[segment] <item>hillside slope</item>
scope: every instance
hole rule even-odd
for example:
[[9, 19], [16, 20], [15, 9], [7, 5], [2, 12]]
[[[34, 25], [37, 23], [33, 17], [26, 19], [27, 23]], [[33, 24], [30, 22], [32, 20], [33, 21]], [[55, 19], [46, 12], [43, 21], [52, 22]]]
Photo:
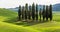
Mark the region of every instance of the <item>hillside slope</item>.
[[[17, 17], [17, 13], [6, 9], [0, 9], [0, 32], [60, 32], [60, 15], [56, 15], [60, 13], [54, 14], [53, 13], [54, 18], [53, 16], [53, 21], [49, 22], [51, 21], [43, 23], [36, 23], [32, 25], [28, 23], [26, 23], [30, 25], [27, 25], [23, 23], [17, 23], [21, 25], [17, 25], [14, 23], [7, 23], [9, 22], [13, 22], [17, 19], [14, 19]], [[5, 22], [6, 21], [8, 22]]]
[[[34, 29], [25, 27], [24, 27], [12, 24], [10, 24], [3, 21], [5, 21], [9, 20], [13, 18], [16, 18], [17, 17], [17, 13], [9, 10], [7, 9], [1, 9], [0, 7], [0, 32], [36, 32], [37, 30], [32, 31]], [[31, 30], [29, 29], [33, 29]]]
[[11, 11], [7, 9], [0, 8], [0, 21], [4, 21], [9, 20], [13, 18], [16, 18], [17, 16], [17, 12]]
[[0, 16], [8, 17], [12, 17], [17, 15], [17, 13], [13, 11], [7, 10], [9, 9], [4, 9], [0, 8]]

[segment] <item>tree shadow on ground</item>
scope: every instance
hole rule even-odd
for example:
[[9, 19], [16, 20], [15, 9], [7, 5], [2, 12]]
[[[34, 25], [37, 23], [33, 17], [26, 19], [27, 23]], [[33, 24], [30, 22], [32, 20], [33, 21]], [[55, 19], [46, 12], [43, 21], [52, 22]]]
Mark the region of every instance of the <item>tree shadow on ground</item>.
[[42, 22], [44, 21], [28, 21], [30, 22], [26, 21], [22, 21], [14, 23], [17, 25], [29, 26], [36, 25], [36, 24], [45, 23], [47, 21]]
[[3, 22], [11, 23], [17, 25], [28, 26], [30, 26], [38, 24], [48, 22], [46, 21], [39, 21], [33, 20], [35, 21], [30, 20], [24, 21], [18, 21], [17, 18], [11, 18]]
[[17, 21], [17, 18], [7, 18], [9, 19], [2, 22], [13, 23]]

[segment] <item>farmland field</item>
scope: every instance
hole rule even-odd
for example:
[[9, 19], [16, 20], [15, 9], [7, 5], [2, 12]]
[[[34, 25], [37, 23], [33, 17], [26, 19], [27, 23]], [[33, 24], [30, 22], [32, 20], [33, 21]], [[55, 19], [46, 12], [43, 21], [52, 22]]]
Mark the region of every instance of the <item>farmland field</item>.
[[[0, 9], [0, 32], [60, 32], [60, 12], [53, 13], [53, 19], [54, 20], [43, 23], [39, 23], [31, 25], [27, 25], [26, 23], [24, 26], [24, 23], [20, 23], [20, 25], [16, 25], [15, 23], [17, 22], [15, 22], [17, 17], [17, 12], [15, 12], [5, 9]], [[11, 23], [12, 22], [14, 23]]]

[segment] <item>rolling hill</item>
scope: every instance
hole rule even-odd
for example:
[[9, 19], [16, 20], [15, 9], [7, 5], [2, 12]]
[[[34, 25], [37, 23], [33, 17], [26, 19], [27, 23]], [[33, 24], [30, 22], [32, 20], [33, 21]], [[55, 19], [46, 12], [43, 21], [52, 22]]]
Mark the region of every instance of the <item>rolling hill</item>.
[[53, 5], [53, 11], [60, 11], [60, 3]]
[[[17, 17], [17, 12], [12, 11], [7, 9], [2, 9], [2, 8], [0, 8], [0, 32], [60, 32], [60, 15], [58, 15], [60, 12], [59, 13], [57, 12], [57, 13], [52, 14], [55, 16], [53, 17], [53, 21], [50, 22], [50, 21], [44, 23], [35, 23], [35, 24], [33, 24], [31, 23], [30, 25], [29, 23], [25, 23], [25, 22], [24, 23], [23, 22], [18, 22], [18, 23], [17, 22], [14, 22], [16, 20], [16, 17]], [[14, 22], [14, 23], [8, 23], [8, 22]], [[17, 24], [19, 24], [18, 26]], [[17, 24], [16, 24], [17, 23]]]
[[28, 29], [27, 27], [17, 26], [19, 25], [10, 24], [3, 21], [5, 21], [9, 20], [13, 18], [17, 17], [17, 13], [9, 10], [8, 9], [4, 9], [0, 8], [0, 32], [26, 32], [30, 31], [31, 32], [36, 32], [31, 30], [33, 30], [34, 29], [30, 30], [31, 28]]

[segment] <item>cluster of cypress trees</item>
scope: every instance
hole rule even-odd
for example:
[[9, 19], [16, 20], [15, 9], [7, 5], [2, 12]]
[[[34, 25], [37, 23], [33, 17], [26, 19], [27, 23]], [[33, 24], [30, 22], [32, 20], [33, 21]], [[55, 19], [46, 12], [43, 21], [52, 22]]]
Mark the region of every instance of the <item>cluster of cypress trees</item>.
[[46, 17], [47, 22], [49, 17], [51, 22], [52, 18], [52, 5], [48, 6], [49, 5], [43, 5], [43, 11], [42, 12], [43, 20], [43, 22]]
[[39, 8], [41, 9], [38, 9], [38, 4], [35, 5], [33, 2], [32, 6], [30, 5], [29, 7], [27, 3], [26, 2], [25, 6], [19, 6], [18, 14], [18, 18], [19, 22], [21, 20], [28, 20], [26, 19], [33, 20], [38, 20], [38, 18], [41, 22], [41, 18], [42, 16], [44, 22], [45, 17], [47, 21], [48, 19], [49, 17], [51, 21], [52, 19], [52, 5], [48, 6], [49, 5], [43, 5], [43, 9]]

